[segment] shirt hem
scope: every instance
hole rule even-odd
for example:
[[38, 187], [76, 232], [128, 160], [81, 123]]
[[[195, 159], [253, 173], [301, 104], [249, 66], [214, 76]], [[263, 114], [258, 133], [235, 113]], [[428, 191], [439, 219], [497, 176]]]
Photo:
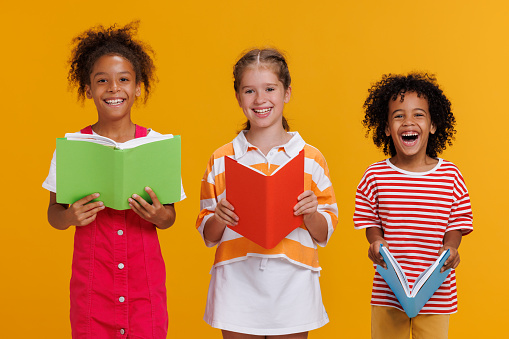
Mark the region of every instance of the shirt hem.
[[317, 272], [321, 271], [323, 269], [320, 267], [315, 267], [304, 264], [298, 261], [292, 259], [288, 257], [284, 254], [268, 254], [252, 253], [248, 253], [244, 256], [220, 262], [213, 265], [212, 268], [213, 269], [217, 267], [237, 262], [246, 260], [250, 257], [267, 258], [272, 258], [270, 259], [279, 258], [284, 259], [297, 266]]
[[[457, 309], [453, 311], [437, 312], [439, 311], [424, 310], [423, 308], [418, 314], [418, 315], [425, 314], [453, 314], [457, 313]], [[371, 303], [371, 306], [384, 307], [389, 307], [397, 309], [403, 312], [405, 312], [403, 308], [394, 305], [380, 304]]]
[[326, 317], [321, 320], [311, 323], [297, 326], [282, 328], [273, 329], [259, 328], [253, 328], [240, 326], [212, 320], [213, 319], [206, 319], [204, 316], [204, 321], [208, 324], [214, 328], [240, 333], [254, 335], [284, 335], [305, 332], [319, 328], [325, 325], [330, 321], [327, 315]]

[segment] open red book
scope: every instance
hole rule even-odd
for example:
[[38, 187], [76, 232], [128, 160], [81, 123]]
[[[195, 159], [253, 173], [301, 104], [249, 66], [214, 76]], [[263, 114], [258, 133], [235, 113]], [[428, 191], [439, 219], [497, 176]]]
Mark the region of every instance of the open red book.
[[299, 155], [277, 169], [270, 177], [252, 168], [241, 164], [229, 157], [225, 157], [226, 198], [234, 207], [234, 211], [239, 218], [238, 226], [228, 226], [229, 228], [266, 249], [272, 249], [291, 232], [302, 224], [303, 217], [294, 215], [293, 207], [297, 204], [299, 195], [303, 193], [304, 183], [304, 151], [302, 150]]

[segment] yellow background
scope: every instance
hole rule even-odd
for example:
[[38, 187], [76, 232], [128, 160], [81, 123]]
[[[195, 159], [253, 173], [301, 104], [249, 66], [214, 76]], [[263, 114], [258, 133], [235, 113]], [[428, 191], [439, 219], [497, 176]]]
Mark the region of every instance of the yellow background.
[[170, 229], [159, 233], [168, 274], [167, 282], [170, 338], [220, 338], [220, 333], [202, 320], [214, 249], [206, 248], [194, 226], [199, 209], [199, 184], [209, 156], [216, 148], [232, 140], [245, 119], [234, 98], [231, 70], [241, 51], [254, 46], [275, 46], [287, 52], [293, 83], [293, 97], [284, 110], [292, 127], [309, 143], [319, 148], [327, 159], [338, 202], [340, 222], [328, 246], [320, 250], [323, 298], [331, 323], [311, 333], [310, 338], [369, 338], [369, 304], [372, 274], [364, 232], [353, 230], [354, 192], [366, 166], [384, 157], [364, 135], [362, 106], [369, 86], [387, 72], [398, 73], [420, 70], [436, 73], [442, 87], [452, 102], [457, 122], [456, 142], [441, 156], [458, 164], [465, 178], [472, 198], [475, 231], [463, 240], [460, 250], [462, 261], [458, 271], [459, 312], [451, 317], [450, 338], [499, 338], [507, 336], [507, 247], [505, 229], [509, 185], [507, 180], [508, 152], [509, 6], [506, 1], [431, 0], [427, 1], [195, 1], [5, 1], [0, 4], [2, 155], [2, 216], [0, 242], [0, 337], [5, 338], [70, 338], [68, 289], [73, 245], [73, 230], [57, 231], [46, 222], [46, 211], [49, 195], [41, 186], [47, 174], [56, 138], [95, 122], [96, 114], [91, 100], [82, 107], [76, 100], [76, 94], [68, 91], [66, 79], [70, 39], [94, 24], [126, 23], [134, 19], [141, 19], [140, 37], [155, 49], [159, 81], [147, 105], [134, 107], [133, 121], [163, 133], [181, 134], [183, 182], [188, 198], [177, 204], [177, 223]]

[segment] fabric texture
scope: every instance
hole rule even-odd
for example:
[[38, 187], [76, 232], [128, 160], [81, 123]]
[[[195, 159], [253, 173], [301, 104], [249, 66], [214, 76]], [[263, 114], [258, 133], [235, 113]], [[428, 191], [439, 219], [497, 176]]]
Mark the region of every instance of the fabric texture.
[[[165, 269], [155, 226], [140, 217], [131, 210], [117, 210], [106, 208], [97, 214], [96, 218], [91, 224], [75, 228], [73, 260], [70, 287], [71, 310], [70, 315], [73, 338], [166, 338], [168, 326], [168, 318], [166, 302]], [[54, 155], [49, 175], [42, 187], [55, 191], [56, 175], [56, 163]], [[137, 125], [136, 138], [156, 133]], [[90, 126], [80, 132], [87, 134], [93, 133]]]
[[449, 320], [450, 314], [420, 314], [415, 317], [410, 319], [405, 313], [395, 308], [380, 306], [371, 306], [371, 334], [372, 339], [409, 339], [411, 334], [412, 339], [448, 339]]
[[[329, 321], [323, 305], [319, 283], [319, 273], [321, 269], [318, 262], [317, 245], [303, 224], [291, 233], [274, 248], [269, 250], [259, 246], [226, 227], [221, 240], [216, 243], [205, 242], [207, 246], [218, 246], [212, 271], [204, 320], [214, 327], [235, 332], [259, 335], [281, 335], [308, 331], [322, 326]], [[306, 144], [297, 132], [289, 133], [293, 136], [287, 144], [275, 147], [265, 156], [259, 149], [248, 143], [242, 131], [232, 142], [218, 149], [211, 157], [202, 181], [201, 202], [201, 211], [197, 221], [197, 228], [203, 238], [203, 228], [208, 218], [212, 217], [218, 202], [226, 196], [224, 165], [224, 156], [230, 156], [242, 164], [253, 167], [268, 175], [295, 157], [304, 149], [305, 160], [304, 179], [304, 190], [312, 190], [318, 198], [318, 211], [327, 219], [328, 235], [326, 242], [318, 245], [325, 246], [333, 232], [337, 222], [337, 207], [327, 165], [321, 153], [315, 148]]]
[[[197, 228], [203, 238], [203, 228], [207, 220], [212, 216], [219, 201], [226, 197], [224, 156], [230, 156], [240, 163], [257, 169], [268, 175], [274, 172], [279, 166], [283, 165], [299, 154], [304, 149], [305, 162], [304, 169], [304, 190], [312, 190], [318, 198], [318, 212], [324, 216], [328, 225], [328, 239], [320, 246], [325, 246], [333, 232], [337, 223], [337, 206], [326, 162], [322, 154], [315, 148], [305, 143], [297, 132], [290, 132], [293, 138], [286, 144], [273, 148], [266, 156], [254, 146], [248, 143], [243, 131], [230, 143], [216, 150], [210, 159], [202, 181], [201, 190], [201, 211], [196, 224]], [[321, 269], [318, 260], [317, 244], [311, 237], [304, 224], [293, 231], [275, 247], [271, 249], [266, 249], [252, 242], [227, 227], [221, 239], [217, 244], [205, 242], [208, 247], [217, 246], [214, 265], [222, 265], [241, 260], [245, 260], [248, 256], [282, 257], [295, 264], [317, 271]]]
[[248, 259], [226, 265], [221, 265], [212, 269], [204, 320], [213, 327], [234, 332], [256, 335], [282, 335], [309, 331], [321, 327], [329, 322], [328, 316], [323, 305], [319, 281], [319, 273], [293, 264], [282, 258], [267, 258], [249, 257]]
[[[443, 239], [446, 232], [460, 229], [465, 236], [472, 231], [472, 214], [469, 195], [461, 173], [453, 163], [440, 159], [432, 170], [418, 173], [405, 171], [396, 167], [388, 159], [369, 166], [357, 188], [355, 210], [353, 219], [356, 230], [371, 227], [382, 228], [391, 252], [402, 267], [411, 288], [417, 277], [438, 258], [438, 251], [443, 245]], [[455, 273], [453, 269], [444, 282], [422, 309], [419, 314], [448, 314], [457, 312], [457, 298]], [[389, 306], [403, 310], [392, 291], [380, 275], [375, 271], [372, 293], [371, 305]]]

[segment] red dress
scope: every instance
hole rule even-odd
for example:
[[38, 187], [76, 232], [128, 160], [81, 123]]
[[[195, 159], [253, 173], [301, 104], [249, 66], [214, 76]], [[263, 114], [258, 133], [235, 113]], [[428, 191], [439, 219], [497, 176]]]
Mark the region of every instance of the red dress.
[[[73, 338], [84, 338], [91, 339], [112, 338], [153, 339], [166, 338], [168, 325], [165, 280], [165, 267], [159, 244], [156, 227], [130, 210], [117, 210], [106, 208], [97, 214], [96, 219], [89, 225], [75, 228], [74, 249], [70, 287], [70, 295], [71, 305], [70, 316]], [[147, 135], [147, 129], [136, 125], [136, 138]], [[91, 134], [92, 130], [89, 125], [82, 133]]]

